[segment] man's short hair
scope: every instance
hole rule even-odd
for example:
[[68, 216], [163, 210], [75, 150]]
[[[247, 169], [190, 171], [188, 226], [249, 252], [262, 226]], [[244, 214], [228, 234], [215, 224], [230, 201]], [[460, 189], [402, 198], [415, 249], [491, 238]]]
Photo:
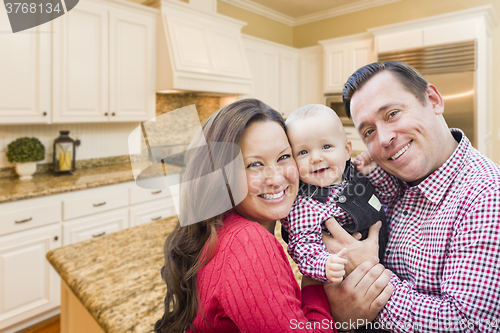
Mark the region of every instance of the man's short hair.
[[383, 71], [389, 71], [398, 79], [407, 91], [415, 95], [424, 106], [426, 105], [426, 92], [428, 81], [413, 67], [403, 62], [393, 61], [388, 61], [386, 62], [376, 62], [360, 68], [350, 76], [345, 85], [342, 96], [344, 106], [347, 116], [351, 119], [351, 113], [350, 104], [353, 94], [375, 75]]

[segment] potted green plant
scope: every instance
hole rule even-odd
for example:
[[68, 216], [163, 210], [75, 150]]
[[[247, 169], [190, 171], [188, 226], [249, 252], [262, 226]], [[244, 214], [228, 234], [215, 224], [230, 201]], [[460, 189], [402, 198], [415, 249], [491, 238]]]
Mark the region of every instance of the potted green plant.
[[16, 172], [20, 177], [21, 180], [29, 180], [36, 171], [36, 162], [39, 161], [44, 160], [45, 156], [45, 148], [38, 138], [21, 137], [8, 144], [6, 153], [9, 163], [16, 163]]

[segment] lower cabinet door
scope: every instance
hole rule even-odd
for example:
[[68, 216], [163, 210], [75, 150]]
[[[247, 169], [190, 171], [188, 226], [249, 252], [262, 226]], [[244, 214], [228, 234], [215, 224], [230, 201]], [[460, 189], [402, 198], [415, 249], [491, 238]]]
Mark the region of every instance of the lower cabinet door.
[[175, 209], [174, 202], [171, 196], [152, 201], [148, 203], [131, 206], [130, 211], [130, 225], [131, 227], [150, 222], [173, 216], [177, 214]]
[[60, 305], [60, 277], [45, 258], [47, 252], [61, 246], [61, 233], [60, 224], [37, 228], [0, 237], [0, 330], [47, 311], [56, 308]]
[[123, 208], [112, 212], [93, 215], [90, 217], [86, 217], [63, 223], [63, 244], [64, 246], [109, 234], [118, 231], [128, 228], [129, 223], [128, 220], [128, 208]]

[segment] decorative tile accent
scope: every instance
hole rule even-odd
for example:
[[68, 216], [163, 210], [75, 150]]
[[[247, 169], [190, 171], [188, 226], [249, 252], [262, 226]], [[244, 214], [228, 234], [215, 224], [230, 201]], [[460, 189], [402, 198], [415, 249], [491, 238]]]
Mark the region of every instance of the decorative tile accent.
[[220, 101], [220, 97], [200, 95], [191, 93], [179, 94], [158, 94], [156, 96], [156, 115], [158, 116], [164, 113], [171, 111], [190, 105], [195, 104], [201, 123], [205, 122], [211, 115], [219, 109]]

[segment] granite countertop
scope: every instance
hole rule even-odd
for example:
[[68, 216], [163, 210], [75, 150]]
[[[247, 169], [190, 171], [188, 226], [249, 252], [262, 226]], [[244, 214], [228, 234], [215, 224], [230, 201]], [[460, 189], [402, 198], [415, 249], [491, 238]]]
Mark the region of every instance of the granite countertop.
[[[72, 175], [55, 177], [52, 173], [46, 173], [34, 176], [32, 180], [28, 181], [22, 181], [17, 178], [0, 178], [0, 203], [32, 198], [90, 188], [132, 181], [134, 181], [134, 176], [130, 163], [123, 163], [78, 170], [78, 168]], [[167, 174], [180, 173], [183, 169], [182, 167], [165, 164], [165, 171]]]
[[[165, 239], [178, 222], [177, 217], [171, 217], [157, 221], [148, 223], [121, 231], [50, 251], [47, 255], [48, 260], [80, 301], [103, 329], [108, 333], [142, 333], [151, 331], [155, 322], [162, 317], [164, 310], [164, 299], [167, 288], [160, 275], [160, 270], [164, 263], [163, 248]], [[301, 275], [296, 264], [287, 255], [297, 280], [300, 284]], [[277, 223], [275, 230], [278, 239], [286, 251], [286, 245], [280, 237], [281, 224]]]
[[49, 261], [76, 296], [104, 330], [109, 333], [148, 332], [152, 330], [154, 322], [162, 317], [164, 310], [163, 300], [166, 292], [166, 286], [160, 275], [160, 270], [164, 262], [163, 251], [164, 240], [178, 222], [177, 217], [172, 217], [130, 228], [107, 235], [50, 251], [46, 256]]

